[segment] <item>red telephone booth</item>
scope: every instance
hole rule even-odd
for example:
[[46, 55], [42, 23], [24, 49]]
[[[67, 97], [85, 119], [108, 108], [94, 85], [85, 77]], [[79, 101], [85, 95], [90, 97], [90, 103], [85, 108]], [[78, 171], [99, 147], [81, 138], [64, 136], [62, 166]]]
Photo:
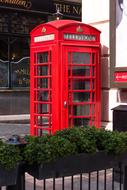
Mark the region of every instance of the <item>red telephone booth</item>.
[[65, 128], [76, 126], [84, 126], [88, 125], [93, 126], [100, 127], [100, 55], [100, 31], [88, 25], [84, 24], [80, 22], [69, 20], [58, 20], [50, 22], [37, 26], [31, 33], [31, 65], [30, 69], [31, 73], [30, 98], [30, 103], [31, 107], [30, 111], [31, 119], [31, 135], [35, 135], [37, 136], [42, 135], [46, 133], [50, 134], [54, 134], [56, 130], [61, 130]]

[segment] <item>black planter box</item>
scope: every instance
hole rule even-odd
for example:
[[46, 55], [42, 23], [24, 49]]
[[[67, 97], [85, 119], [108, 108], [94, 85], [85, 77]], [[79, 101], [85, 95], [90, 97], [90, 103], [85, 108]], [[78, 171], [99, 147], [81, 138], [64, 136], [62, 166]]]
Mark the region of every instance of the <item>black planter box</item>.
[[109, 155], [103, 152], [98, 152], [95, 154], [90, 154], [84, 153], [75, 155], [71, 155], [64, 158], [61, 158], [53, 162], [43, 164], [39, 165], [32, 165], [27, 167], [27, 172], [34, 177], [41, 180], [41, 179], [45, 179], [55, 177], [55, 178], [58, 177], [74, 175], [82, 173], [86, 173], [96, 171], [98, 170], [111, 168], [116, 166], [121, 160], [125, 161], [127, 157], [127, 154], [123, 154], [119, 156], [117, 156]]
[[15, 185], [17, 182], [18, 177], [21, 165], [19, 164], [14, 168], [10, 169], [6, 169], [2, 167], [0, 167], [0, 188], [2, 186]]

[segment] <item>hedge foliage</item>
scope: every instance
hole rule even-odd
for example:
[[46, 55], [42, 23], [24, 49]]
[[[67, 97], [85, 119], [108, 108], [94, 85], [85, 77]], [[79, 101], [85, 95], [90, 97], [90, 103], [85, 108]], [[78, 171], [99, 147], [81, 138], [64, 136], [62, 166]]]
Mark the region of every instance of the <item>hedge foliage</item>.
[[17, 147], [13, 145], [7, 144], [1, 141], [0, 142], [0, 166], [1, 166], [7, 169], [10, 169], [16, 166], [16, 164], [17, 164], [22, 161], [22, 158], [21, 153], [19, 147]]
[[56, 160], [56, 159], [64, 157], [71, 154], [75, 155], [81, 153], [89, 153], [93, 154], [99, 151], [103, 151], [107, 153], [108, 154], [112, 154], [117, 155], [122, 153], [126, 151], [127, 149], [127, 132], [108, 131], [103, 129], [98, 129], [94, 127], [84, 127], [82, 128], [76, 127], [72, 128], [70, 128], [60, 131], [56, 132], [56, 134], [52, 136], [53, 135], [47, 135], [40, 137], [34, 137], [28, 136], [26, 137], [27, 143], [27, 144], [24, 149], [23, 155], [26, 162], [30, 164], [36, 163], [38, 164], [45, 163]]
[[84, 127], [82, 128], [76, 127], [72, 128], [70, 128], [59, 131], [54, 135], [46, 135], [39, 137], [26, 136], [25, 138], [26, 142], [26, 145], [21, 148], [21, 147], [15, 145], [11, 145], [4, 142], [0, 141], [0, 166], [7, 168], [11, 168], [15, 167], [17, 163], [22, 161], [27, 163], [30, 164], [38, 164], [47, 163], [51, 161], [54, 161], [60, 158], [62, 158], [68, 155], [74, 155], [82, 153], [85, 153], [94, 154], [99, 151], [103, 151], [107, 153], [108, 154], [118, 155], [124, 153], [127, 149], [127, 132], [108, 131], [103, 129], [98, 129], [94, 127]]

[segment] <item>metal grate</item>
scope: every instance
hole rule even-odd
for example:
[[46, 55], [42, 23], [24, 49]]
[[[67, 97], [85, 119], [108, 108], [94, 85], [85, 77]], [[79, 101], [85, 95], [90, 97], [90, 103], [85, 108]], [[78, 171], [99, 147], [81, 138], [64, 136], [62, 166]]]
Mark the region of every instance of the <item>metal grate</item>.
[[[111, 168], [111, 169], [104, 170], [87, 173], [85, 173], [77, 175], [67, 177], [55, 178], [50, 179], [38, 180], [26, 174], [26, 182], [25, 184], [26, 190], [126, 190], [124, 189], [123, 188], [123, 184], [120, 178], [122, 179], [122, 176], [120, 175], [118, 176], [119, 180], [114, 180], [114, 169]], [[33, 184], [31, 184], [32, 182], [33, 180]]]
[[59, 177], [47, 178], [40, 178], [43, 180], [39, 180], [33, 177], [27, 173], [24, 173], [19, 177], [16, 185], [4, 187], [0, 187], [0, 190], [127, 190], [127, 167], [120, 163], [118, 163], [117, 167], [113, 168], [105, 169], [85, 173], [75, 174], [77, 175], [66, 176], [62, 175], [62, 177], [57, 176]]

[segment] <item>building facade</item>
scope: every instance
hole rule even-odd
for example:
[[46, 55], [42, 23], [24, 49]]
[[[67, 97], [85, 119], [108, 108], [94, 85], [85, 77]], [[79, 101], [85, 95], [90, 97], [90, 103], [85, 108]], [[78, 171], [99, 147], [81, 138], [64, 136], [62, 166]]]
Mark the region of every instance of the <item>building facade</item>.
[[101, 96], [102, 105], [101, 110], [102, 116], [101, 121], [102, 119], [102, 125], [107, 126], [111, 120], [111, 111], [109, 114], [109, 112], [114, 105], [111, 106], [110, 99], [111, 97], [110, 92], [112, 95], [110, 87], [110, 77], [109, 73], [110, 68], [109, 55], [109, 0], [103, 0], [105, 1], [98, 0], [94, 1], [90, 0], [85, 0], [87, 1], [82, 1], [82, 10], [83, 8], [82, 15], [82, 21], [93, 26], [97, 28], [101, 31], [101, 93], [102, 91]]
[[[97, 28], [101, 31], [101, 93], [102, 106], [101, 110], [102, 116], [101, 121], [102, 119], [102, 125], [108, 129], [112, 129], [113, 127], [112, 123], [113, 119], [113, 108], [122, 104], [127, 105], [127, 67], [126, 58], [122, 55], [126, 49], [126, 39], [125, 41], [126, 26], [127, 25], [123, 26], [123, 22], [127, 22], [125, 18], [127, 0], [114, 0], [116, 1], [102, 0], [104, 1], [98, 0], [95, 1], [91, 0], [82, 1], [82, 21], [93, 26]], [[117, 36], [119, 36], [118, 32], [122, 33], [121, 38], [119, 38], [119, 45], [117, 45]], [[121, 43], [123, 47], [122, 51], [118, 48], [121, 48]], [[119, 63], [117, 63], [117, 55], [119, 59]], [[124, 55], [127, 55], [127, 51], [126, 53]], [[120, 54], [122, 56], [120, 59]], [[122, 30], [119, 28], [122, 27]]]
[[44, 1], [28, 0], [1, 0], [0, 3], [0, 103], [0, 121], [4, 120], [9, 118], [9, 115], [14, 118], [14, 116], [18, 116], [18, 119], [23, 118], [29, 118], [29, 88], [30, 80], [29, 76], [30, 70], [30, 63], [29, 65], [30, 60], [29, 56], [30, 56], [29, 50], [30, 40], [30, 31], [36, 26], [42, 23], [50, 21], [56, 19], [54, 14], [58, 8], [63, 15], [63, 19], [70, 19], [77, 20], [81, 21], [81, 1], [77, 0], [68, 1], [58, 0], [48, 0]]

